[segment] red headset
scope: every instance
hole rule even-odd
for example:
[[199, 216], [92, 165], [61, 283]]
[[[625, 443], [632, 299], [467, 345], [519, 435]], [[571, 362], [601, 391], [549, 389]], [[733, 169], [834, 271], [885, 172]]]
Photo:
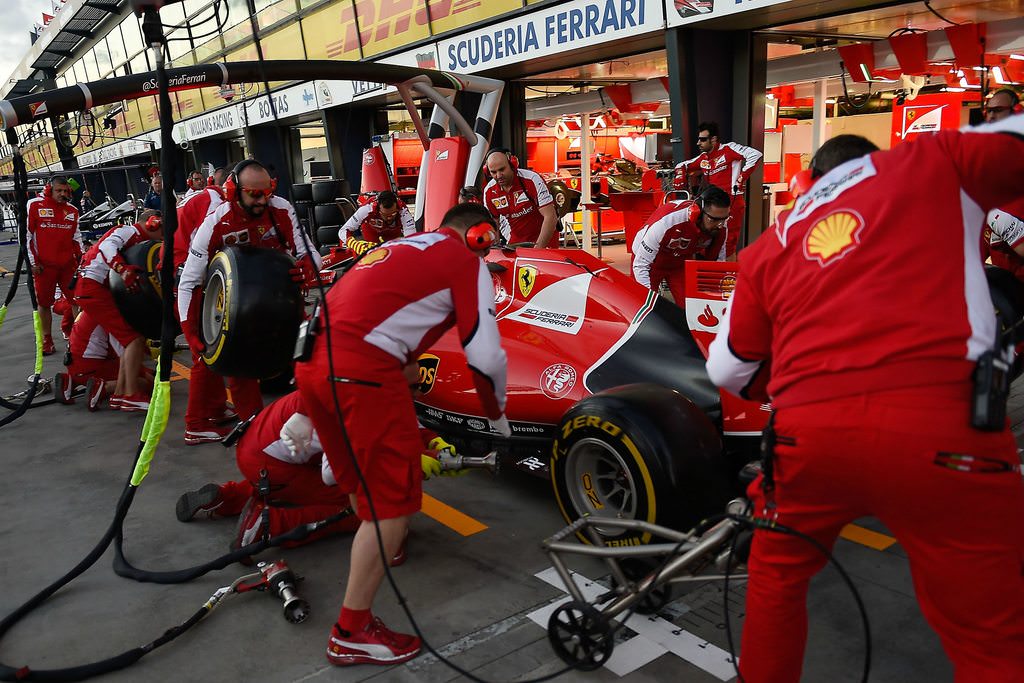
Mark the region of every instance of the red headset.
[[[236, 200], [239, 187], [238, 182], [239, 175], [246, 167], [255, 166], [266, 169], [261, 163], [253, 159], [247, 159], [240, 162], [235, 166], [226, 179], [223, 187], [225, 196], [228, 202], [232, 202]], [[272, 193], [276, 190], [277, 184], [276, 179], [272, 179], [271, 182], [270, 192]]]
[[162, 229], [162, 217], [159, 215], [152, 215], [147, 218], [145, 225], [145, 229], [150, 232], [153, 232]]
[[485, 156], [482, 170], [486, 177], [491, 177], [487, 165], [487, 161], [494, 153], [500, 153], [505, 155], [511, 168], [515, 172], [519, 170], [519, 161], [516, 155], [506, 148], [492, 148]]
[[464, 236], [457, 230], [447, 227], [441, 227], [433, 231], [438, 232], [455, 238], [461, 241], [473, 252], [480, 252], [488, 250], [497, 240], [497, 232], [491, 223], [485, 221], [475, 224], [468, 228]]
[[489, 250], [492, 245], [497, 241], [497, 231], [491, 223], [487, 222], [482, 222], [469, 227], [465, 235], [465, 242], [468, 248], [475, 252]]
[[42, 192], [42, 196], [46, 198], [52, 197], [52, 184], [48, 181], [47, 184], [43, 186]]

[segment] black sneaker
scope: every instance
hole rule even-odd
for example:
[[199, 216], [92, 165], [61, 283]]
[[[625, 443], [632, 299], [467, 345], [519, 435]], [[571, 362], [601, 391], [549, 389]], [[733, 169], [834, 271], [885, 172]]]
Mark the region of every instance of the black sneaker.
[[176, 517], [181, 522], [188, 522], [198, 517], [211, 518], [217, 516], [217, 511], [223, 504], [219, 486], [213, 483], [209, 483], [197, 490], [187, 492], [180, 497], [176, 504]]
[[67, 404], [74, 404], [73, 391], [73, 383], [69, 374], [63, 372], [55, 374], [52, 383], [55, 399], [58, 403]]

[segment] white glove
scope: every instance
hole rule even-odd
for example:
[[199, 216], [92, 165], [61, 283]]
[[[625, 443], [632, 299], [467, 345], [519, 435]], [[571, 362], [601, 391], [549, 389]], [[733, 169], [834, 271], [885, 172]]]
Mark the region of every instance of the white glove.
[[306, 455], [312, 443], [313, 435], [313, 424], [308, 417], [299, 413], [295, 413], [284, 423], [279, 434], [281, 439], [293, 456], [298, 458]]
[[503, 413], [499, 418], [489, 420], [490, 431], [497, 434], [506, 439], [511, 438], [511, 428], [507, 418]]
[[324, 484], [328, 486], [338, 485], [333, 471], [328, 461], [326, 454], [323, 454], [321, 461], [321, 474]]

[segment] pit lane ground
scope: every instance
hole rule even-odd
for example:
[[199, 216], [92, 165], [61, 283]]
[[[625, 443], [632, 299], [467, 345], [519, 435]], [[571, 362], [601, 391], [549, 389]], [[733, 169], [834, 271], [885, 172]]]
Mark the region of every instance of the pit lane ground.
[[[514, 472], [495, 478], [479, 470], [462, 477], [426, 482], [429, 512], [413, 518], [408, 562], [393, 573], [426, 637], [440, 652], [479, 677], [494, 681], [524, 680], [562, 670], [540, 625], [564, 592], [555, 585], [538, 541], [564, 526], [547, 485]], [[1, 613], [5, 615], [72, 567], [91, 550], [109, 525], [137, 446], [143, 416], [109, 411], [89, 413], [82, 404], [41, 406], [0, 430], [4, 512], [0, 522]], [[109, 681], [444, 681], [463, 679], [428, 654], [398, 667], [333, 668], [324, 660], [325, 637], [341, 603], [350, 539], [342, 535], [301, 549], [265, 552], [261, 559], [283, 558], [304, 578], [298, 592], [312, 604], [312, 616], [300, 626], [285, 622], [278, 601], [262, 593], [231, 597], [189, 633], [127, 669], [99, 679]], [[92, 568], [15, 627], [0, 643], [0, 660], [8, 665], [55, 668], [97, 660], [149, 641], [190, 616], [217, 588], [250, 571], [239, 564], [183, 585], [140, 584], [114, 575], [109, 550]], [[181, 439], [187, 379], [173, 381], [171, 421], [125, 524], [125, 552], [136, 566], [161, 571], [202, 563], [224, 552], [235, 528], [232, 519], [179, 524], [173, 506], [182, 491], [237, 476], [232, 453], [215, 444], [188, 448]], [[634, 617], [607, 668], [589, 674], [570, 672], [560, 680], [702, 682], [733, 679], [725, 654], [721, 585], [694, 586], [655, 617]], [[872, 682], [949, 681], [953, 677], [937, 641], [917, 611], [905, 556], [898, 543], [880, 550], [842, 539], [835, 551], [863, 595], [871, 620], [874, 651]], [[804, 680], [859, 681], [863, 643], [854, 602], [835, 573], [827, 570], [813, 584], [810, 596], [811, 631]], [[0, 332], [0, 395], [21, 390], [34, 362], [28, 295], [21, 289]], [[409, 627], [392, 591], [384, 586], [374, 610], [398, 631]], [[737, 641], [742, 623], [743, 584], [738, 582], [730, 589], [730, 611]], [[1018, 388], [1011, 401], [1017, 439], [1024, 427], [1024, 397]], [[600, 563], [573, 562], [581, 575], [594, 579], [608, 574]], [[46, 378], [61, 370], [62, 343], [57, 354], [44, 360]], [[14, 268], [16, 247], [0, 245], [0, 266]], [[622, 246], [605, 249], [616, 267], [625, 268]], [[862, 519], [861, 528], [885, 534], [877, 522]], [[0, 279], [0, 295], [7, 293], [10, 277]], [[184, 352], [176, 360], [187, 367]]]

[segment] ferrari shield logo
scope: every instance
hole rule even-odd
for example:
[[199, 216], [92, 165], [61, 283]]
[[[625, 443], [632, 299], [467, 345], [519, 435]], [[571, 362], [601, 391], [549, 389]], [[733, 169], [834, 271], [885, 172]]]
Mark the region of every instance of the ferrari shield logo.
[[422, 354], [417, 360], [419, 372], [419, 382], [417, 386], [419, 392], [423, 395], [429, 394], [433, 387], [435, 381], [440, 359], [436, 356], [431, 354]]
[[530, 265], [518, 267], [517, 276], [518, 290], [524, 298], [528, 298], [534, 286], [538, 271], [537, 267]]
[[856, 248], [860, 241], [860, 233], [864, 226], [864, 219], [858, 214], [851, 211], [838, 211], [827, 216], [812, 227], [805, 238], [804, 253], [807, 260], [815, 260], [823, 267], [831, 264]]

